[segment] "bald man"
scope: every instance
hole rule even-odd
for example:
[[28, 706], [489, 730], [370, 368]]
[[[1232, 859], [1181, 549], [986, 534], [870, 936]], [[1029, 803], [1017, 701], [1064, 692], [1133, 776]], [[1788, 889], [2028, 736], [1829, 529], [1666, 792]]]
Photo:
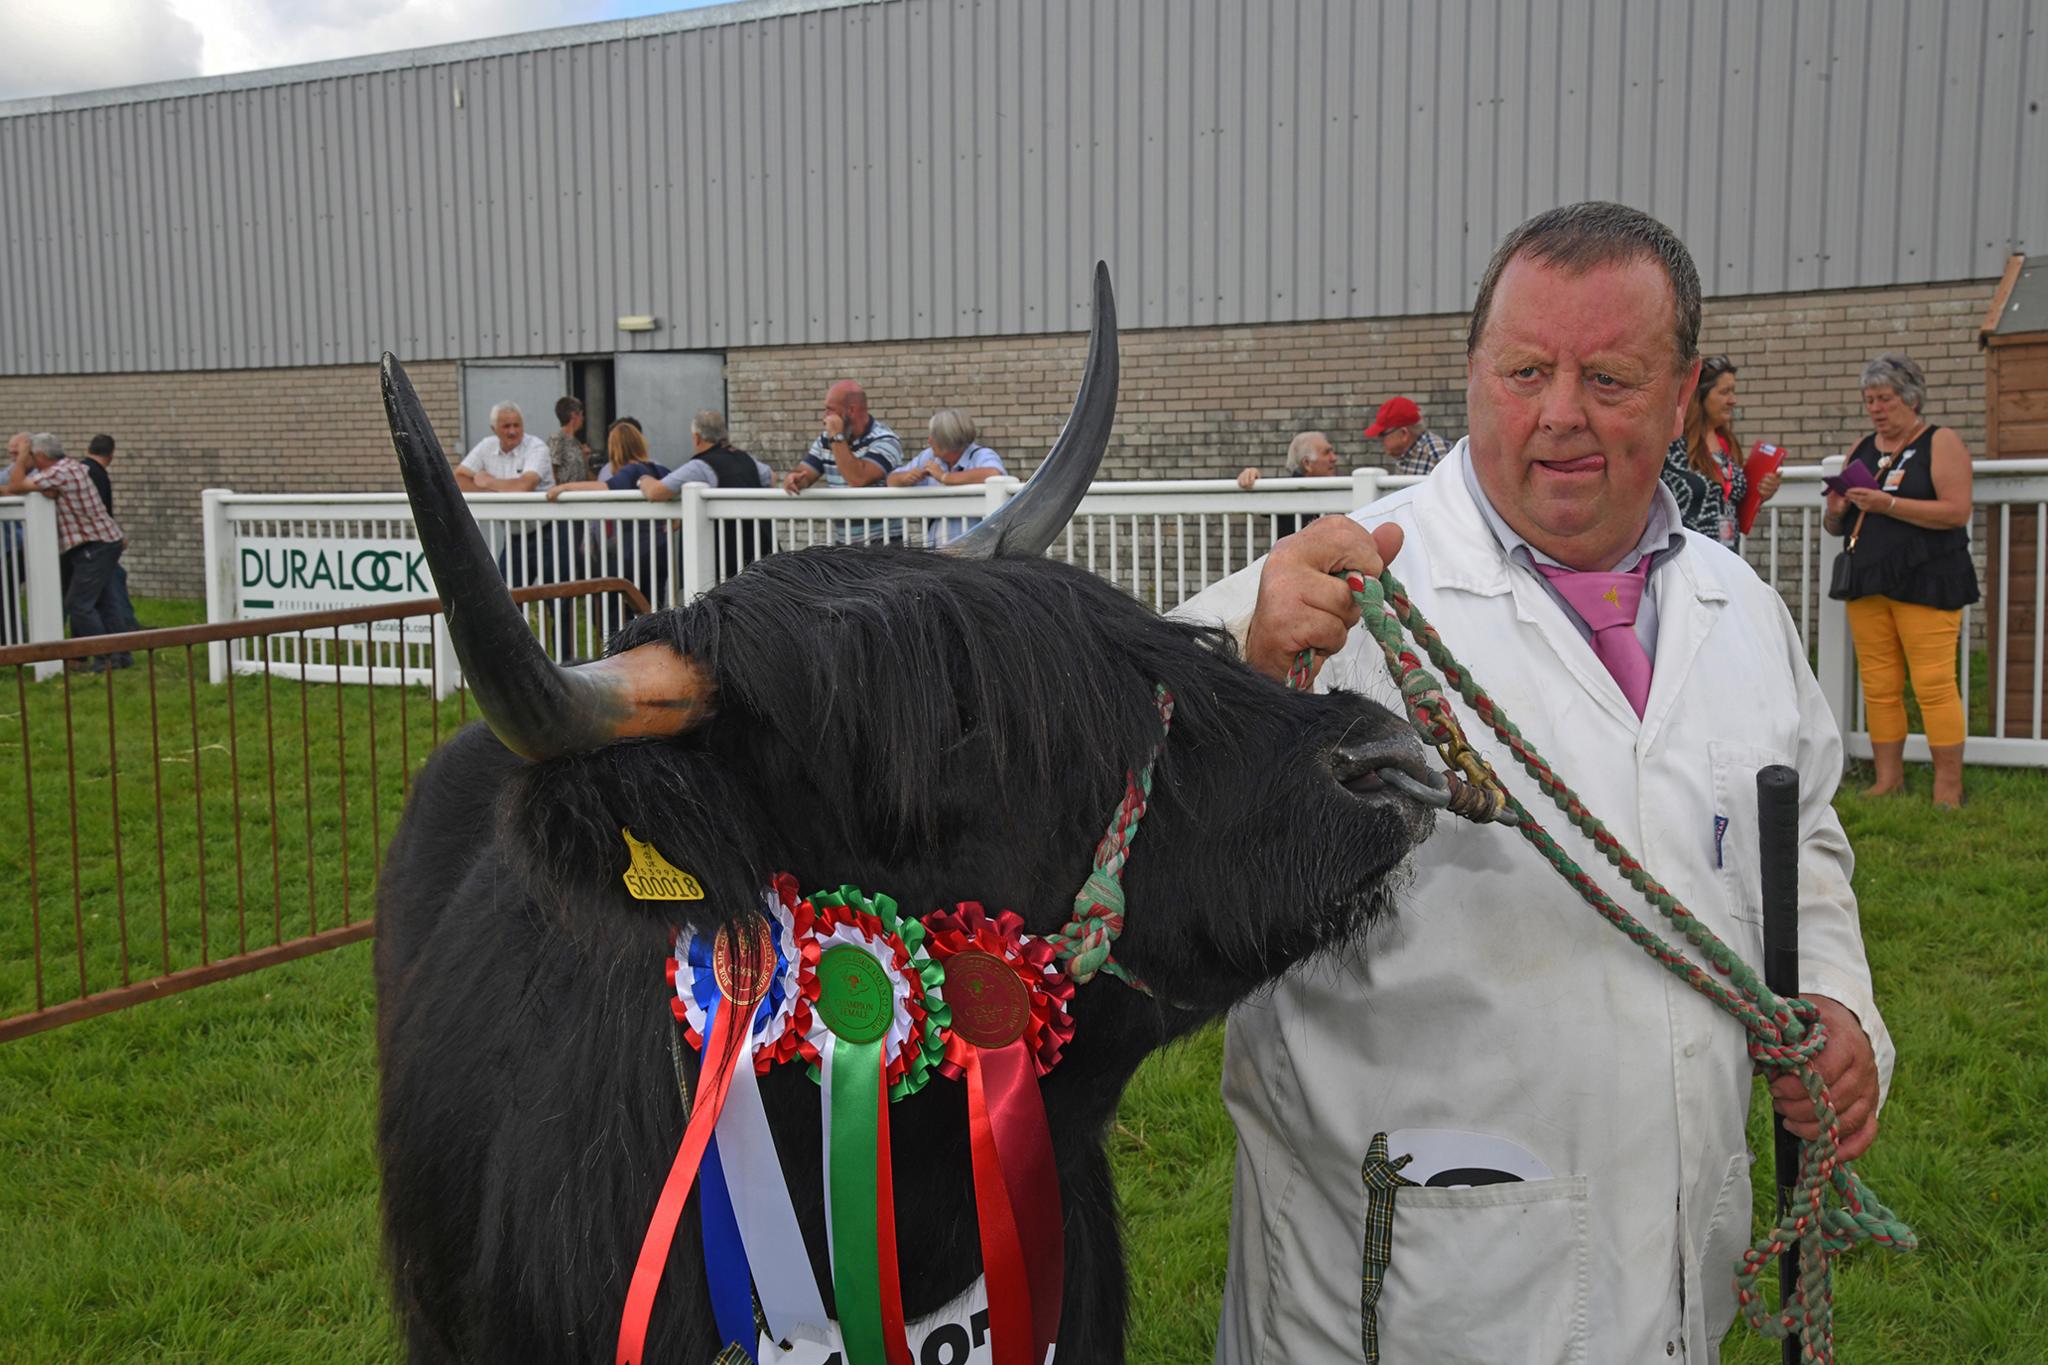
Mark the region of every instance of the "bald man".
[[824, 401], [820, 435], [783, 482], [784, 492], [797, 495], [823, 478], [828, 488], [879, 486], [903, 461], [903, 448], [898, 435], [870, 414], [864, 389], [852, 380], [841, 380], [831, 384]]

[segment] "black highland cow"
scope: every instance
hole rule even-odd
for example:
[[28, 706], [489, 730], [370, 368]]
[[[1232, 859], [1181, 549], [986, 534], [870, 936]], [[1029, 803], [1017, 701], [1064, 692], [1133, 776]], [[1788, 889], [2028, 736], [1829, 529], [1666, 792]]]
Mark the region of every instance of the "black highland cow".
[[[1162, 619], [1093, 575], [1040, 557], [1094, 473], [1113, 413], [1117, 358], [1106, 276], [1098, 271], [1096, 332], [1076, 413], [1030, 487], [950, 554], [884, 548], [824, 547], [765, 558], [688, 606], [632, 621], [597, 664], [564, 670], [547, 661], [504, 593], [411, 388], [387, 357], [386, 400], [419, 527], [470, 683], [489, 722], [456, 735], [419, 777], [381, 878], [377, 948], [384, 1214], [396, 1305], [413, 1362], [609, 1362], [633, 1259], [684, 1126], [663, 968], [673, 924], [713, 925], [751, 911], [769, 874], [787, 870], [805, 890], [849, 883], [890, 894], [911, 914], [969, 899], [1017, 911], [1037, 935], [1062, 926], [1126, 778], [1159, 744], [1154, 686], [1171, 688], [1178, 708], [1127, 872], [1128, 920], [1116, 954], [1156, 995], [1101, 977], [1075, 991], [1073, 1042], [1042, 1088], [1064, 1194], [1066, 1274], [1059, 1363], [1122, 1360], [1126, 1286], [1105, 1138], [1123, 1088], [1142, 1058], [1388, 910], [1390, 878], [1431, 817], [1374, 775], [1385, 766], [1422, 774], [1422, 751], [1403, 721], [1356, 696], [1293, 694], [1240, 663], [1227, 636]], [[904, 1310], [914, 1320], [953, 1300], [981, 1274], [963, 1086], [937, 1081], [892, 1107]], [[763, 1097], [820, 1285], [828, 1295], [817, 1088], [799, 1067], [777, 1067], [762, 1078]], [[677, 1237], [648, 1336], [648, 1361], [707, 1365], [719, 1350], [697, 1241]], [[703, 901], [657, 905], [626, 896], [621, 825], [650, 841], [704, 884]]]

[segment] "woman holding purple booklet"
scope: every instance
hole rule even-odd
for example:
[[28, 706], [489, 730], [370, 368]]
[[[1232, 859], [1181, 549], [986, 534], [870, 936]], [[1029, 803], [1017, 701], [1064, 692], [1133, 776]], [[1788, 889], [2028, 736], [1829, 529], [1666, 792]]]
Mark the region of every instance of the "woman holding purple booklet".
[[1961, 805], [1966, 716], [1956, 680], [1961, 610], [1980, 597], [1967, 534], [1973, 508], [1971, 458], [1957, 434], [1921, 418], [1927, 383], [1920, 367], [1902, 354], [1885, 353], [1872, 360], [1861, 373], [1864, 405], [1874, 430], [1850, 454], [1840, 477], [1828, 480], [1824, 523], [1829, 533], [1846, 537], [1829, 595], [1845, 602], [1863, 684], [1876, 777], [1867, 795], [1887, 795], [1904, 789], [1903, 753], [1908, 730], [1904, 693], [1908, 676], [1919, 705], [1934, 769], [1933, 804], [1951, 808]]

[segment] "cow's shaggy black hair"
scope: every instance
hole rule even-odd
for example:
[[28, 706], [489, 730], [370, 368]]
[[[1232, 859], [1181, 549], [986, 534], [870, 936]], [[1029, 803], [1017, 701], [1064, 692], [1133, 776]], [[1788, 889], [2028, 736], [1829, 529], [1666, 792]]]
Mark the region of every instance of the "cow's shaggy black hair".
[[[1385, 904], [1387, 876], [1425, 826], [1405, 804], [1339, 787], [1327, 764], [1339, 743], [1401, 742], [1395, 718], [1355, 697], [1294, 695], [1242, 666], [1227, 636], [1159, 618], [1093, 575], [1039, 559], [956, 560], [908, 550], [823, 548], [766, 558], [690, 607], [634, 621], [611, 647], [672, 646], [706, 668], [716, 684], [716, 716], [696, 731], [528, 766], [475, 728], [446, 747], [418, 783], [382, 880], [379, 948], [386, 1222], [401, 1313], [416, 1361], [596, 1361], [610, 1358], [626, 1276], [682, 1127], [662, 968], [671, 924], [710, 926], [747, 910], [770, 871], [790, 871], [808, 891], [850, 883], [892, 895], [910, 914], [968, 899], [1019, 912], [1034, 933], [1060, 927], [1131, 771], [1160, 746], [1154, 687], [1171, 689], [1177, 710], [1126, 877], [1130, 919], [1117, 953], [1159, 992], [1149, 998], [1105, 977], [1076, 991], [1074, 1044], [1044, 1087], [1067, 1204], [1068, 1271], [1061, 1362], [1114, 1361], [1122, 1356], [1124, 1281], [1103, 1138], [1123, 1085], [1144, 1055], [1320, 949], [1348, 938]], [[979, 1273], [962, 1087], [937, 1079], [892, 1110], [898, 1191], [905, 1307], [914, 1318], [945, 1304]], [[826, 1286], [816, 1087], [798, 1068], [765, 1076], [763, 1092], [821, 1285]], [[684, 1235], [672, 1255], [649, 1341], [649, 1359], [695, 1365], [716, 1353], [695, 1241]], [[624, 825], [704, 883], [703, 902], [644, 904], [626, 895]]]

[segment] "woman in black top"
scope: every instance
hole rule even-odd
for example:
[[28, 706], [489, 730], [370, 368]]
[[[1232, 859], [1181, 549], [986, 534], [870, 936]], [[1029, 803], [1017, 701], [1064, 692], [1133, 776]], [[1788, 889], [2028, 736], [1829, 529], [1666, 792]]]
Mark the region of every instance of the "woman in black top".
[[1961, 610], [1979, 597], [1967, 532], [1973, 509], [1971, 458], [1957, 434], [1922, 420], [1926, 381], [1919, 366], [1903, 355], [1888, 352], [1869, 362], [1862, 374], [1864, 404], [1874, 429], [1848, 457], [1869, 471], [1877, 485], [1826, 496], [1825, 525], [1830, 533], [1845, 536], [1846, 567], [1838, 567], [1830, 596], [1845, 600], [1864, 690], [1876, 774], [1871, 796], [1903, 789], [1903, 750], [1907, 732], [1904, 686], [1908, 672], [1922, 715], [1935, 771], [1933, 800], [1937, 806], [1960, 806], [1966, 718], [1956, 679]]
[[[1739, 553], [1741, 541], [1739, 511], [1749, 492], [1740, 443], [1731, 426], [1737, 405], [1737, 369], [1726, 355], [1705, 358], [1696, 388], [1688, 401], [1682, 435], [1669, 446], [1661, 478], [1678, 503], [1684, 526]], [[1777, 492], [1781, 476], [1773, 471], [1760, 481], [1760, 500], [1767, 501]]]

